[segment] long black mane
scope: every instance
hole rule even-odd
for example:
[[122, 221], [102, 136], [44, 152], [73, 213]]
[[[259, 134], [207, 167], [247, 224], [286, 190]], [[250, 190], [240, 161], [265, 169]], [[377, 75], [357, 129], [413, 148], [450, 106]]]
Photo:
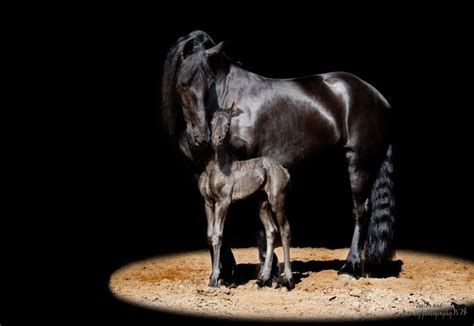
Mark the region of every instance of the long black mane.
[[[196, 47], [203, 48], [216, 45], [208, 34], [202, 31], [195, 31], [178, 39], [176, 43], [172, 46], [167, 55], [164, 65], [163, 70], [161, 90], [162, 99], [161, 108], [163, 129], [170, 135], [175, 134], [177, 127], [177, 115], [180, 110], [176, 106], [175, 99], [175, 86], [177, 77], [179, 60], [182, 53], [191, 52]], [[191, 74], [196, 72], [198, 67], [205, 67], [202, 63], [206, 61], [204, 57], [204, 51], [197, 51], [193, 55], [193, 59], [188, 61], [180, 74]]]
[[208, 63], [207, 56], [203, 47], [199, 46], [193, 48], [193, 53], [187, 57], [187, 60], [182, 63], [181, 68], [177, 74], [176, 79], [187, 83], [190, 79], [198, 77], [200, 79], [213, 78], [214, 74]]

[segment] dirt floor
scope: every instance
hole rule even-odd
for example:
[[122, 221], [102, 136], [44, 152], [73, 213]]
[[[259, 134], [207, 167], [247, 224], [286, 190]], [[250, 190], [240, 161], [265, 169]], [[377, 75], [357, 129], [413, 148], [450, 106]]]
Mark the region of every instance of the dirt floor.
[[[451, 303], [470, 305], [474, 304], [474, 262], [465, 261], [455, 258], [410, 251], [398, 251], [388, 278], [354, 278], [336, 275], [347, 254], [348, 249], [302, 248], [292, 248], [291, 254], [294, 275], [297, 282], [295, 289], [289, 292], [284, 288], [257, 288], [255, 284], [258, 257], [256, 248], [233, 249], [238, 265], [238, 286], [234, 288], [211, 288], [207, 286], [210, 273], [210, 256], [208, 251], [198, 251], [154, 258], [129, 264], [118, 270], [111, 276], [109, 286], [115, 296], [126, 301], [171, 312], [236, 319], [304, 320], [321, 319], [359, 319], [401, 316], [452, 318], [465, 312], [461, 305], [455, 313]], [[280, 259], [283, 255], [280, 247], [275, 251]]]

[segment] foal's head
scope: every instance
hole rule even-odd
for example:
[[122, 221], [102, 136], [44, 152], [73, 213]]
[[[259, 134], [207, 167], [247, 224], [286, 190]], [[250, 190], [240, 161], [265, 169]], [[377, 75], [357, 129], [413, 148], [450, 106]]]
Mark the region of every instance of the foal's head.
[[221, 110], [223, 109], [215, 110], [211, 123], [211, 140], [213, 148], [217, 148], [223, 145], [227, 137], [230, 127], [232, 116], [235, 115], [236, 109], [236, 105], [234, 101], [230, 109]]

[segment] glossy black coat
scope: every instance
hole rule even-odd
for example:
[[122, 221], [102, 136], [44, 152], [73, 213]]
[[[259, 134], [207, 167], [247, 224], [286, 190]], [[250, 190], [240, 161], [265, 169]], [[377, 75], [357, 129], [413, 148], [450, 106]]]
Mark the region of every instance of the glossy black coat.
[[209, 140], [209, 122], [215, 109], [230, 107], [234, 101], [237, 105], [237, 114], [232, 120], [230, 131], [230, 151], [240, 159], [268, 156], [290, 169], [307, 158], [335, 147], [344, 152], [350, 179], [353, 201], [353, 211], [356, 224], [347, 263], [342, 270], [359, 277], [363, 271], [363, 262], [361, 254], [365, 241], [366, 259], [378, 263], [388, 260], [392, 252], [393, 194], [391, 155], [391, 129], [392, 111], [388, 102], [374, 87], [354, 75], [344, 72], [334, 72], [292, 79], [275, 79], [267, 78], [246, 70], [222, 53], [222, 44], [215, 45], [211, 38], [204, 32], [196, 31], [177, 41], [168, 54], [163, 76], [162, 107], [165, 128], [178, 138], [182, 152], [194, 162], [199, 172], [208, 152], [206, 148]]

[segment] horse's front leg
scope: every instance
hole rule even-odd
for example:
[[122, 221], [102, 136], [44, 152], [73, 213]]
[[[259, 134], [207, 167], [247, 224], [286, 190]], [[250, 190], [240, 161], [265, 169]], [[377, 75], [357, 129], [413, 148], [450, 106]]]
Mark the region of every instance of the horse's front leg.
[[215, 203], [214, 220], [211, 239], [213, 255], [213, 265], [212, 272], [209, 284], [210, 287], [217, 287], [219, 284], [220, 273], [221, 255], [221, 250], [222, 242], [225, 220], [227, 213], [228, 208], [230, 204], [230, 200], [225, 199]]
[[236, 262], [232, 252], [229, 244], [223, 239], [221, 247], [221, 266], [220, 277], [223, 283], [227, 285], [231, 285], [234, 281], [235, 277], [236, 266]]

